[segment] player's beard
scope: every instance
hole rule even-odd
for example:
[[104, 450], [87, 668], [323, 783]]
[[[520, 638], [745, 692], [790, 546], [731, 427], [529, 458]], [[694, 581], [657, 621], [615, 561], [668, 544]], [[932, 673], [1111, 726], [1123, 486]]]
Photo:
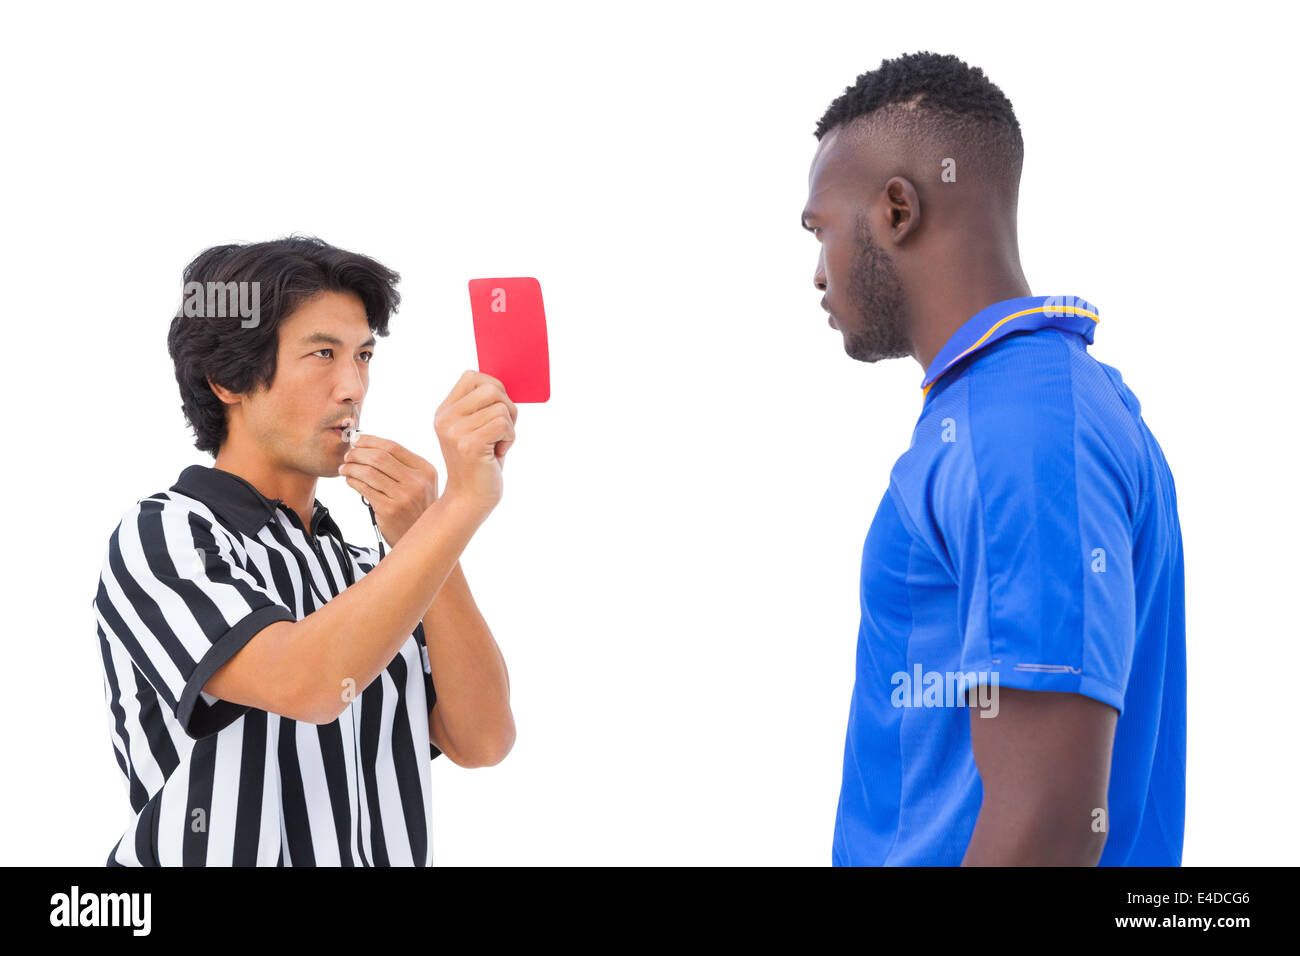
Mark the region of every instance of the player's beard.
[[913, 352], [906, 321], [907, 310], [906, 295], [890, 256], [875, 245], [864, 217], [858, 221], [857, 236], [858, 250], [849, 279], [848, 292], [851, 306], [855, 313], [852, 320], [844, 322], [845, 351], [852, 358], [865, 362], [910, 356]]

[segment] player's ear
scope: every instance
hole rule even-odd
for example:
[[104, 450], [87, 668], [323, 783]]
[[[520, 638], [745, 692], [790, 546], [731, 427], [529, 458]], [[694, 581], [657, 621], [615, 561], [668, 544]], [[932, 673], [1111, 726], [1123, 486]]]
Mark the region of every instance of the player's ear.
[[915, 188], [911, 181], [905, 177], [895, 176], [886, 183], [884, 191], [888, 220], [887, 226], [890, 239], [896, 245], [901, 243], [919, 224], [921, 212], [919, 197]]

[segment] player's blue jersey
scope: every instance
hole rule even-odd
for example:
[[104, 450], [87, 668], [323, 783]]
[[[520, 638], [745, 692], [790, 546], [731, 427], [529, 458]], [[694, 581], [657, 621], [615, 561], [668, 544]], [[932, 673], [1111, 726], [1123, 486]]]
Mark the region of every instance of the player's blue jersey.
[[972, 753], [966, 685], [1081, 693], [1118, 710], [1101, 865], [1180, 865], [1184, 828], [1186, 701], [1183, 557], [1173, 478], [1160, 447], [1140, 416], [1140, 403], [1115, 370], [1088, 354], [1097, 318], [1090, 303], [1067, 297], [1030, 297], [995, 303], [962, 325], [927, 369], [923, 406], [908, 450], [898, 459], [864, 544], [861, 573], [861, 621], [832, 856], [834, 865], [957, 865], [964, 856], [981, 806], [982, 785]]

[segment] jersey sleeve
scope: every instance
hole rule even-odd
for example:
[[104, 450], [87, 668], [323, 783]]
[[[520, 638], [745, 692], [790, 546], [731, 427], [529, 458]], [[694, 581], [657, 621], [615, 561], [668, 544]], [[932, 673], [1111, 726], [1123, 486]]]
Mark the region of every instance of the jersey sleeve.
[[96, 613], [189, 736], [197, 739], [216, 733], [247, 711], [247, 706], [222, 700], [202, 691], [208, 680], [261, 630], [274, 622], [295, 620], [294, 615], [242, 564], [229, 535], [201, 513], [172, 500], [148, 497], [129, 510], [111, 536], [94, 603]]
[[1133, 554], [1134, 485], [1119, 457], [1100, 436], [1077, 429], [1069, 404], [1044, 400], [971, 407], [966, 448], [960, 448], [961, 436], [954, 443], [954, 464], [945, 480], [935, 483], [932, 518], [946, 547], [957, 583], [962, 672], [994, 673], [999, 684], [1024, 689], [1080, 693], [1112, 705], [1122, 714], [1136, 636]]

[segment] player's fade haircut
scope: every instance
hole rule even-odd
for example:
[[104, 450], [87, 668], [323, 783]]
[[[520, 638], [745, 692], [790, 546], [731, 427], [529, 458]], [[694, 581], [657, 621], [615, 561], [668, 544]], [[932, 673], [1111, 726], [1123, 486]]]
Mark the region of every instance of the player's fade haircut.
[[212, 246], [197, 255], [183, 270], [184, 289], [191, 283], [258, 283], [259, 322], [246, 328], [238, 315], [193, 317], [179, 314], [172, 318], [167, 344], [181, 396], [183, 415], [195, 433], [195, 447], [215, 457], [227, 436], [226, 406], [210, 388], [207, 380], [239, 393], [269, 388], [275, 376], [279, 324], [303, 304], [325, 291], [354, 293], [362, 300], [371, 332], [387, 337], [389, 320], [400, 304], [399, 274], [369, 257], [340, 249], [312, 236], [290, 236], [270, 241]]
[[1018, 184], [1024, 150], [1020, 126], [1008, 97], [988, 79], [980, 68], [970, 66], [953, 55], [918, 52], [883, 61], [878, 69], [862, 74], [830, 105], [818, 123], [814, 134], [819, 141], [832, 129], [842, 125], [846, 130], [881, 119], [905, 135], [922, 137], [944, 148], [944, 156], [956, 153], [976, 162], [989, 178], [1014, 186]]

